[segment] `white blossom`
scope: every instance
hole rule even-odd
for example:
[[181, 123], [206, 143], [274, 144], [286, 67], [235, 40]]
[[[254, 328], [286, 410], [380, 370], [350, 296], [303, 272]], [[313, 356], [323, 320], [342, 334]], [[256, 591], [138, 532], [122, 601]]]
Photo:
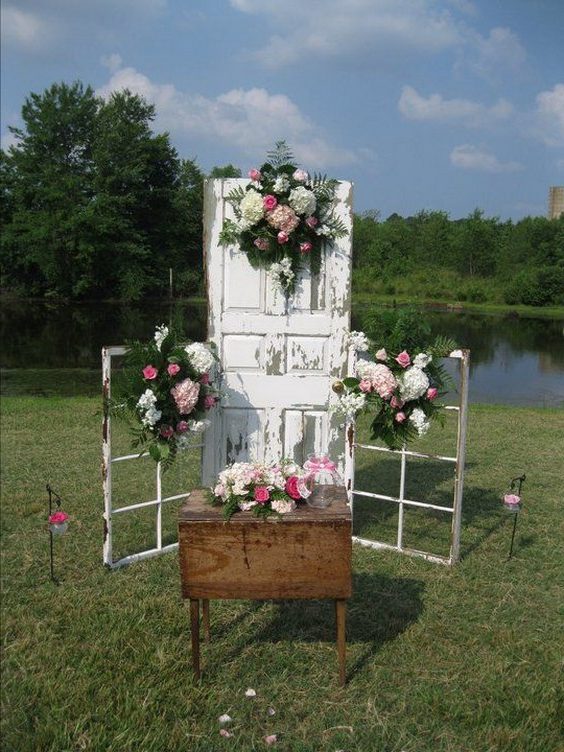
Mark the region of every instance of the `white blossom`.
[[369, 341], [365, 333], [360, 331], [351, 331], [348, 336], [348, 343], [354, 350], [359, 351], [366, 351], [369, 347]]
[[336, 409], [343, 414], [350, 420], [365, 406], [366, 398], [364, 394], [358, 394], [351, 392], [341, 396], [337, 404]]
[[280, 514], [286, 514], [295, 510], [297, 504], [292, 500], [273, 500], [271, 503], [272, 509]]
[[164, 325], [157, 326], [155, 331], [154, 338], [158, 350], [160, 351], [163, 340], [168, 336], [169, 330], [167, 326], [163, 324]]
[[432, 355], [425, 353], [420, 353], [413, 359], [413, 365], [421, 369], [425, 368], [432, 360]]
[[197, 420], [188, 421], [189, 425], [189, 430], [193, 433], [199, 433], [203, 432], [207, 429], [211, 422], [211, 421], [207, 420], [195, 421]]
[[160, 419], [162, 415], [161, 411], [156, 409], [154, 406], [150, 406], [145, 413], [141, 420], [142, 424], [147, 427], [153, 427]]
[[274, 192], [279, 194], [287, 191], [290, 186], [290, 181], [286, 175], [282, 174], [277, 177], [274, 183], [273, 188]]
[[197, 372], [201, 374], [209, 372], [215, 361], [214, 357], [208, 348], [202, 342], [195, 342], [185, 347], [185, 350], [189, 358], [192, 365]]
[[299, 182], [306, 182], [308, 179], [308, 174], [305, 170], [301, 169], [297, 169], [293, 174], [294, 181], [295, 180]]
[[152, 407], [156, 404], [157, 398], [153, 391], [150, 389], [146, 389], [139, 399], [136, 406], [142, 410], [146, 410]]
[[425, 372], [415, 366], [409, 368], [398, 378], [401, 398], [405, 401], [417, 399], [424, 395], [429, 385], [429, 380]]
[[429, 426], [429, 422], [423, 410], [419, 408], [415, 408], [412, 412], [409, 418], [410, 421], [418, 431], [419, 436], [423, 435], [428, 432]]
[[317, 203], [315, 195], [312, 191], [302, 186], [300, 186], [291, 190], [288, 201], [291, 207], [298, 215], [311, 215], [315, 211]]
[[262, 218], [264, 214], [263, 199], [261, 194], [255, 190], [251, 188], [246, 193], [241, 201], [239, 206], [242, 217], [253, 225], [259, 222]]

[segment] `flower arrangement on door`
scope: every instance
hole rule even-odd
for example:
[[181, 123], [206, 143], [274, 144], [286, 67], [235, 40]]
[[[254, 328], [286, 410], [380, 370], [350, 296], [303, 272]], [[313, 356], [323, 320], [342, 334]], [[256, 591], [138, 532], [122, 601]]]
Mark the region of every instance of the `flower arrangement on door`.
[[339, 181], [316, 174], [312, 175], [295, 164], [292, 153], [284, 141], [276, 142], [275, 149], [267, 154], [267, 160], [261, 167], [251, 169], [248, 174], [251, 182], [246, 188], [239, 186], [229, 193], [226, 200], [233, 206], [235, 218], [224, 221], [219, 241], [221, 245], [238, 244], [254, 268], [268, 268], [275, 284], [287, 297], [294, 292], [298, 270], [306, 263], [313, 274], [319, 274], [323, 249], [328, 243], [347, 234], [347, 227], [334, 213], [335, 192]]

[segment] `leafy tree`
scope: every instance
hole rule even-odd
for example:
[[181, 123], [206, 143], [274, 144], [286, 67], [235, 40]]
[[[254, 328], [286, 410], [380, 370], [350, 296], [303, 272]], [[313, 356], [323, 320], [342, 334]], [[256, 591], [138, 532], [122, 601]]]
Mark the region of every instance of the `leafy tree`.
[[236, 167], [230, 163], [228, 165], [222, 166], [214, 166], [211, 171], [209, 175], [210, 178], [241, 178], [242, 174], [240, 168]]

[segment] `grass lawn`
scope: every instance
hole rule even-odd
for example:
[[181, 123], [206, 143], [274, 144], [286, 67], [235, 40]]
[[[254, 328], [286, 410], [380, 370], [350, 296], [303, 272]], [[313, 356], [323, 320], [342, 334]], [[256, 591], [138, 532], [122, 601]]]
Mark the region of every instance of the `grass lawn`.
[[[265, 750], [264, 735], [278, 733], [277, 749], [293, 752], [347, 751], [378, 752], [550, 752], [559, 748], [558, 691], [561, 627], [557, 607], [563, 579], [559, 554], [564, 446], [562, 410], [471, 407], [462, 538], [463, 561], [453, 569], [392, 553], [354, 547], [354, 593], [348, 615], [348, 685], [338, 689], [332, 604], [323, 602], [287, 603], [213, 602], [211, 612], [212, 644], [202, 646], [203, 680], [198, 686], [191, 677], [188, 614], [180, 598], [177, 558], [173, 553], [110, 573], [101, 566], [100, 402], [94, 397], [4, 397], [2, 426], [3, 750], [18, 752], [93, 750], [123, 752]], [[452, 468], [416, 461], [408, 464], [408, 495], [449, 502]], [[406, 544], [443, 552], [448, 543], [449, 515], [406, 512]], [[49, 581], [45, 483], [58, 490], [72, 519], [68, 534], [55, 541], [57, 571], [63, 582], [58, 588]], [[398, 464], [385, 455], [358, 453], [358, 483], [360, 487], [397, 490]], [[355, 508], [355, 530], [362, 535], [393, 540], [396, 509], [362, 501]], [[509, 478], [527, 472], [514, 558], [506, 562], [512, 523], [498, 500]], [[116, 545], [121, 554], [132, 550], [153, 534], [153, 513], [143, 513], [136, 520], [116, 519]], [[149, 497], [154, 470], [142, 462], [116, 479], [118, 496], [123, 502]], [[194, 483], [196, 460], [188, 456], [167, 481], [171, 492]], [[440, 452], [452, 443], [452, 426], [428, 441]], [[232, 716], [233, 738], [220, 737], [218, 717], [225, 712]], [[175, 509], [167, 515], [165, 539], [174, 536]], [[249, 686], [258, 692], [254, 701], [244, 697]]]

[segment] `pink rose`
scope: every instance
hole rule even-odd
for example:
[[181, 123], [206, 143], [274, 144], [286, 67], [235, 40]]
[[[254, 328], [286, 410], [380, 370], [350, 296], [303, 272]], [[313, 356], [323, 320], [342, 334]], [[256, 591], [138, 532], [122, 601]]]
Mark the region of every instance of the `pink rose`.
[[284, 231], [280, 231], [277, 235], [277, 240], [279, 244], [283, 244], [288, 242], [289, 238], [288, 234]]
[[182, 420], [177, 423], [176, 429], [177, 433], [184, 433], [189, 429], [189, 425], [187, 421]]
[[257, 486], [254, 491], [254, 500], [260, 504], [264, 504], [268, 501], [270, 497], [270, 493], [267, 487], [263, 486]]
[[401, 367], [406, 368], [410, 365], [411, 361], [410, 355], [405, 350], [398, 354], [398, 355], [395, 359], [396, 361]]
[[248, 177], [252, 180], [258, 182], [262, 179], [262, 175], [258, 169], [252, 168], [254, 169], [250, 169], [248, 173]]
[[390, 401], [390, 403], [391, 407], [395, 409], [399, 409], [403, 407], [404, 405], [404, 401], [398, 398], [397, 396], [393, 395]]
[[437, 397], [438, 393], [438, 389], [434, 387], [430, 387], [427, 391], [426, 393], [427, 399], [432, 400], [433, 400]]
[[180, 367], [178, 364], [174, 363], [169, 363], [168, 368], [167, 366], [167, 371], [170, 376], [174, 376], [175, 375], [180, 371]]
[[208, 385], [210, 382], [210, 378], [209, 373], [205, 373], [203, 374], [202, 374], [199, 380], [200, 383], [206, 385]]
[[376, 352], [375, 356], [377, 360], [385, 361], [389, 358], [386, 351], [383, 347]]
[[286, 492], [292, 499], [297, 500], [301, 499], [301, 495], [299, 489], [299, 480], [298, 476], [292, 475], [286, 480], [285, 489]]
[[318, 223], [318, 219], [314, 216], [310, 216], [305, 219], [306, 224], [309, 228], [313, 229]]
[[309, 253], [312, 249], [313, 247], [311, 242], [304, 242], [300, 243], [300, 252], [303, 253]]
[[305, 170], [301, 169], [297, 169], [293, 174], [294, 181], [295, 180], [299, 182], [303, 182], [307, 181], [308, 177], [308, 173]]
[[399, 423], [403, 423], [406, 419], [406, 416], [404, 412], [400, 411], [394, 416], [395, 421]]
[[277, 206], [278, 202], [275, 196], [268, 194], [263, 199], [263, 206], [267, 211], [271, 211]]
[[146, 380], [153, 380], [157, 377], [158, 373], [158, 370], [152, 365], [147, 365], [142, 371], [143, 375]]
[[174, 429], [169, 425], [162, 425], [160, 429], [160, 435], [164, 438], [169, 438], [173, 435], [174, 431]]
[[69, 516], [68, 514], [61, 510], [59, 510], [49, 516], [48, 522], [55, 525], [62, 524], [68, 520]]
[[260, 250], [268, 250], [269, 244], [268, 240], [265, 238], [256, 238], [253, 242], [256, 247]]
[[360, 390], [365, 393], [368, 393], [372, 391], [372, 383], [369, 379], [364, 379], [360, 381], [359, 386]]
[[216, 402], [216, 398], [214, 396], [208, 395], [204, 397], [204, 406], [206, 410], [210, 409], [214, 406]]
[[516, 505], [520, 504], [521, 500], [519, 496], [515, 494], [507, 494], [505, 495], [504, 496], [504, 503], [508, 505]]

